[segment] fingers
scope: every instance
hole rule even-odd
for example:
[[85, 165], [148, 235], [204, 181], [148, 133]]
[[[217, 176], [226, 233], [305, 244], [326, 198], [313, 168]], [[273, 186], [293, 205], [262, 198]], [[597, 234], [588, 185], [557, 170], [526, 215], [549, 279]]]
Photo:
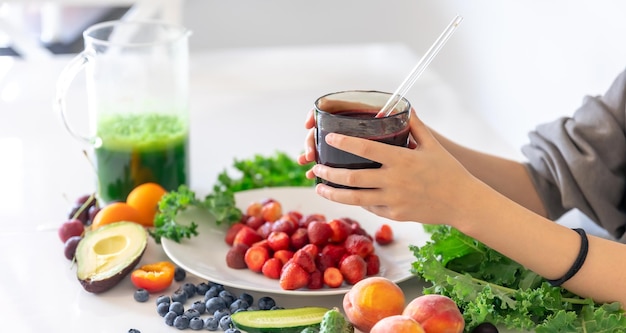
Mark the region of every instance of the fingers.
[[414, 109], [411, 109], [410, 128], [410, 137], [414, 142], [416, 147], [423, 144], [431, 142], [434, 138], [432, 134], [428, 128], [421, 120], [417, 115]]
[[307, 114], [305, 121], [305, 127], [306, 129], [310, 129], [315, 127], [315, 120], [314, 113], [314, 109], [311, 109]]
[[345, 204], [359, 206], [373, 206], [379, 203], [381, 195], [379, 189], [366, 189], [356, 190], [335, 188], [324, 184], [317, 184], [315, 188], [317, 194], [329, 200], [340, 203]]
[[305, 141], [305, 149], [303, 154], [298, 157], [297, 162], [301, 165], [307, 164], [316, 160], [315, 143], [315, 129], [310, 129], [307, 134]]
[[312, 167], [311, 169], [307, 170], [305, 173], [306, 178], [308, 179], [312, 179], [316, 178], [315, 172], [314, 174]]
[[315, 151], [315, 126], [314, 109], [310, 109], [306, 117], [305, 124], [305, 128], [309, 129], [309, 130], [305, 139], [305, 148], [304, 153], [297, 157], [297, 161], [300, 165], [304, 165], [316, 160]]
[[388, 159], [393, 158], [395, 149], [407, 149], [399, 146], [395, 146], [363, 138], [359, 138], [335, 133], [330, 133], [325, 136], [326, 143], [336, 148], [364, 158], [384, 164], [383, 162]]
[[333, 168], [321, 164], [317, 164], [311, 169], [316, 176], [333, 183], [351, 187], [366, 188], [376, 188], [381, 186], [381, 180], [379, 179], [380, 171], [377, 169], [355, 169]]

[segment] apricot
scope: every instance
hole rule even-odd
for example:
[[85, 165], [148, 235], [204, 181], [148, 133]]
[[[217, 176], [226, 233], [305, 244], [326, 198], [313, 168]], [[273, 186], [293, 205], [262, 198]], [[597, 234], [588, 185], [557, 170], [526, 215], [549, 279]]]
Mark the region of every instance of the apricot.
[[343, 309], [348, 320], [359, 330], [365, 332], [369, 332], [374, 325], [382, 319], [390, 316], [402, 314], [405, 304], [405, 297], [403, 292], [397, 284], [386, 278], [377, 276], [373, 276], [361, 280], [352, 286], [352, 287], [345, 295], [343, 299]]
[[426, 333], [460, 333], [464, 331], [465, 323], [464, 318], [457, 305], [452, 299], [444, 295], [432, 294], [428, 294], [417, 297], [408, 303], [402, 314], [410, 317], [420, 323]]
[[410, 317], [403, 315], [394, 315], [382, 319], [377, 322], [370, 331], [370, 333], [425, 333], [425, 332], [421, 325], [416, 321]]

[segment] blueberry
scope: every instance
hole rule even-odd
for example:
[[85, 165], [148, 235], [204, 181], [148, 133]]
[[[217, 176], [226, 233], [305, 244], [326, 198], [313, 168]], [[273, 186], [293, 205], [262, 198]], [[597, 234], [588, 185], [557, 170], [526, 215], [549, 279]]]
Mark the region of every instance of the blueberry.
[[216, 296], [217, 297], [213, 297], [206, 301], [205, 305], [206, 309], [207, 312], [212, 313], [216, 311], [217, 310], [224, 309], [226, 308], [226, 304], [223, 298]]
[[237, 309], [230, 314], [233, 314], [244, 311], [250, 311], [247, 309], [246, 309], [241, 308]]
[[217, 331], [219, 326], [219, 320], [215, 317], [207, 317], [205, 323], [205, 328], [209, 331]]
[[156, 301], [156, 305], [158, 305], [162, 303], [166, 303], [169, 307], [169, 305], [171, 302], [171, 300], [169, 296], [165, 295], [160, 295], [157, 299]]
[[166, 316], [164, 315], [171, 310], [169, 310], [170, 306], [169, 303], [161, 303], [157, 305], [157, 312], [161, 317]]
[[186, 271], [180, 267], [177, 266], [175, 270], [174, 279], [174, 280], [178, 282], [183, 281], [186, 277]]
[[213, 317], [217, 319], [216, 320], [220, 321], [223, 317], [228, 316], [230, 315], [230, 311], [228, 309], [224, 308], [222, 309], [217, 310], [213, 313]]
[[192, 330], [200, 330], [204, 328], [204, 321], [199, 317], [195, 317], [190, 319], [189, 326]]
[[220, 291], [221, 291], [218, 287], [214, 286], [212, 286], [205, 292], [204, 297], [205, 297], [205, 301], [213, 297], [214, 297], [218, 296]]
[[226, 289], [224, 287], [222, 284], [211, 282], [210, 285], [210, 287], [215, 287], [217, 289], [218, 293]]
[[225, 330], [224, 333], [241, 333], [241, 331], [235, 328], [229, 328]]
[[260, 310], [269, 310], [273, 308], [276, 304], [274, 299], [268, 296], [264, 296], [266, 297], [261, 297], [258, 301], [258, 306]]
[[197, 285], [196, 286], [196, 290], [197, 294], [201, 296], [206, 294], [210, 287], [207, 283], [203, 282], [202, 282]]
[[138, 289], [137, 289], [134, 294], [134, 299], [138, 302], [145, 302], [149, 299], [149, 295], [148, 291], [142, 288]]
[[141, 333], [139, 330], [132, 328], [128, 330], [128, 333]]
[[179, 316], [176, 312], [172, 311], [167, 312], [164, 317], [165, 323], [165, 324], [169, 326], [173, 326], [174, 320]]
[[249, 294], [244, 292], [239, 297], [239, 299], [245, 300], [247, 303], [248, 304], [250, 305], [254, 303], [254, 299], [253, 296]]
[[230, 304], [232, 304], [235, 299], [234, 295], [229, 291], [225, 290], [224, 290], [219, 293], [219, 297], [223, 298], [226, 303], [226, 306], [230, 306]]
[[185, 292], [187, 294], [188, 298], [190, 298], [196, 295], [197, 290], [195, 285], [192, 283], [186, 282], [188, 283], [183, 284], [182, 288]]
[[200, 313], [196, 310], [191, 308], [191, 309], [186, 310], [183, 314], [185, 316], [189, 318], [189, 319], [197, 317], [201, 316], [200, 315]]
[[172, 312], [172, 311], [178, 315], [182, 315], [184, 312], [184, 307], [182, 303], [180, 302], [172, 302], [169, 307], [169, 311]]
[[236, 299], [230, 306], [229, 308], [231, 313], [235, 313], [238, 310], [244, 310], [248, 308], [249, 306], [249, 304], [244, 300], [240, 299]]
[[179, 330], [183, 330], [189, 327], [190, 319], [184, 315], [180, 315], [182, 316], [177, 316], [174, 320], [174, 327], [178, 328]]
[[196, 301], [191, 305], [191, 309], [194, 309], [198, 311], [200, 313], [198, 314], [203, 314], [206, 310], [206, 305], [204, 302], [200, 301]]
[[225, 315], [227, 316], [223, 316], [219, 321], [219, 327], [223, 330], [225, 331], [233, 326], [232, 321], [230, 315]]
[[184, 303], [187, 301], [188, 297], [187, 293], [183, 290], [181, 289], [177, 289], [173, 294], [171, 298], [173, 302], [177, 302]]

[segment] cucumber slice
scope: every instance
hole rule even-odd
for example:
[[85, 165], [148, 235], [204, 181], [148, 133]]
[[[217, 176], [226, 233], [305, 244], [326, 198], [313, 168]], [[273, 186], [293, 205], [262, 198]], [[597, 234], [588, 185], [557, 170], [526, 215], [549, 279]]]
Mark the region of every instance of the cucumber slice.
[[319, 329], [320, 324], [325, 314], [329, 309], [321, 307], [301, 307], [303, 308], [268, 310], [246, 311], [241, 311], [231, 315], [231, 320], [236, 327], [249, 333], [299, 333], [304, 329], [308, 327], [314, 327]]

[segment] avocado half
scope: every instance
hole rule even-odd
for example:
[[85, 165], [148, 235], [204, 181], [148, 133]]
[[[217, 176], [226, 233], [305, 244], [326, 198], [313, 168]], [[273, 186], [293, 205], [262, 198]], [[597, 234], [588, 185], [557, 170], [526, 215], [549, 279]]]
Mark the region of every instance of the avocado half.
[[148, 233], [143, 226], [137, 223], [122, 221], [103, 226], [95, 230], [87, 232], [77, 246], [75, 257], [77, 265], [77, 278], [86, 291], [93, 293], [99, 293], [109, 290], [120, 282], [124, 277], [128, 275], [139, 262], [147, 246]]

